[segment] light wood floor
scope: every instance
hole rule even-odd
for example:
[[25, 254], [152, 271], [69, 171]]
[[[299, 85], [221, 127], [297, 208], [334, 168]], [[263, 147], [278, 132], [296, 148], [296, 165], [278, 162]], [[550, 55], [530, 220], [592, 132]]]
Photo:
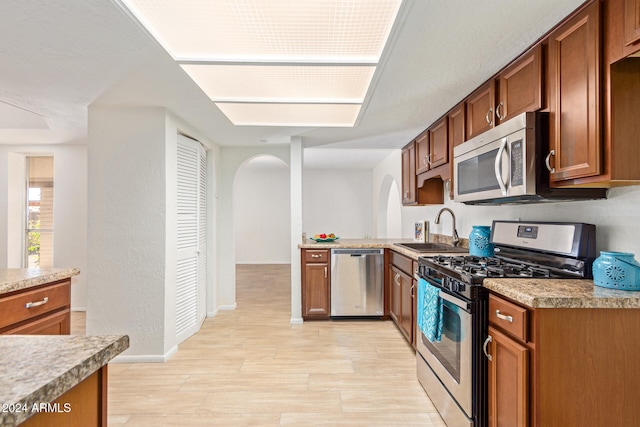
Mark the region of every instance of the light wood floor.
[[[289, 426], [446, 426], [416, 379], [415, 354], [391, 321], [353, 321], [307, 322], [298, 326], [290, 326], [290, 270], [288, 265], [242, 265], [237, 268], [237, 310], [220, 312], [214, 317], [206, 320], [198, 333], [180, 345], [178, 353], [165, 364], [109, 364], [109, 426], [248, 426], [254, 427]], [[72, 333], [83, 333], [83, 314], [74, 312], [72, 319]]]

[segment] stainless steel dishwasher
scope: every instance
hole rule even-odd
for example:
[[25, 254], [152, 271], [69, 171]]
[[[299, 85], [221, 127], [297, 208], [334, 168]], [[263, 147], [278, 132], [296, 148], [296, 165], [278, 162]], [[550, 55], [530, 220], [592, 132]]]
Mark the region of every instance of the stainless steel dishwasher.
[[384, 315], [384, 295], [383, 291], [384, 283], [384, 249], [331, 249], [331, 317], [379, 317]]

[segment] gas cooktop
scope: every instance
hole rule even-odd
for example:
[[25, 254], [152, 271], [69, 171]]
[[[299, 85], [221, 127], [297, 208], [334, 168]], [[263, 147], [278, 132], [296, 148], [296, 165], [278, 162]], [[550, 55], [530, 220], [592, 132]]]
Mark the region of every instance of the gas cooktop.
[[469, 293], [469, 285], [481, 285], [484, 278], [591, 278], [591, 266], [595, 256], [595, 226], [590, 224], [507, 221], [494, 221], [492, 226], [491, 241], [495, 246], [495, 257], [482, 257], [467, 255], [442, 255], [419, 258], [418, 272], [420, 276], [434, 278], [443, 288], [456, 293]]
[[547, 267], [534, 265], [529, 265], [525, 263], [515, 262], [495, 257], [461, 256], [449, 256], [440, 255], [426, 259], [434, 265], [453, 270], [464, 276], [484, 277], [503, 277], [507, 278], [514, 277], [555, 277], [557, 278], [566, 277], [569, 275], [559, 273]]

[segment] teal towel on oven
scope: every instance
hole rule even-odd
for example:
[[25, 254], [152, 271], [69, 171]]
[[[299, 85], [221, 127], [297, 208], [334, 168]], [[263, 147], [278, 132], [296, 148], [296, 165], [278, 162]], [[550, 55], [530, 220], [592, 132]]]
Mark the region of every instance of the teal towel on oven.
[[443, 325], [443, 302], [439, 295], [439, 289], [429, 283], [424, 279], [420, 278], [418, 284], [418, 306], [417, 325], [427, 339], [431, 342], [440, 342]]

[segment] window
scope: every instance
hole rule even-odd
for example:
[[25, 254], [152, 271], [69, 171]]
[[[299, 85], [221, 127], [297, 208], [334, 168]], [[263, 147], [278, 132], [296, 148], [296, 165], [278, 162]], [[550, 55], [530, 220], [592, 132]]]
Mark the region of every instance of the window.
[[26, 190], [27, 202], [26, 211], [25, 264], [26, 268], [44, 268], [53, 267], [53, 157], [47, 156], [28, 156], [26, 160], [26, 173], [27, 181]]

